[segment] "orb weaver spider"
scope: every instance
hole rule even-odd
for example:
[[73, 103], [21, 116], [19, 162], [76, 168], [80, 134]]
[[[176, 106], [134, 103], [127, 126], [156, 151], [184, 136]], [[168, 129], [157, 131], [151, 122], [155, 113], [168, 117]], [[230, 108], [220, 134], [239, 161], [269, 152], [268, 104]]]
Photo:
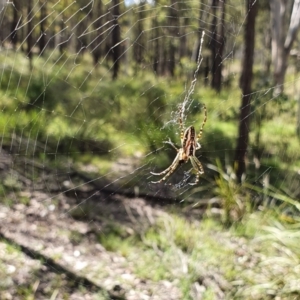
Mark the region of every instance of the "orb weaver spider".
[[184, 126], [182, 118], [182, 106], [180, 109], [178, 123], [179, 121], [181, 144], [181, 148], [179, 149], [173, 144], [171, 140], [164, 142], [169, 144], [177, 151], [177, 155], [172, 163], [168, 168], [163, 171], [159, 173], [149, 172], [153, 175], [161, 176], [159, 175], [166, 175], [158, 181], [152, 181], [152, 183], [160, 183], [166, 180], [177, 168], [177, 167], [183, 163], [187, 163], [189, 159], [192, 165], [192, 169], [196, 171], [196, 178], [194, 183], [188, 183], [191, 185], [195, 185], [198, 183], [200, 175], [205, 173], [201, 162], [197, 159], [196, 154], [196, 150], [202, 148], [198, 141], [201, 137], [203, 132], [203, 128], [207, 120], [207, 110], [205, 105], [203, 106], [204, 112], [204, 119], [198, 135], [196, 136], [195, 130], [194, 126], [190, 126], [184, 130]]

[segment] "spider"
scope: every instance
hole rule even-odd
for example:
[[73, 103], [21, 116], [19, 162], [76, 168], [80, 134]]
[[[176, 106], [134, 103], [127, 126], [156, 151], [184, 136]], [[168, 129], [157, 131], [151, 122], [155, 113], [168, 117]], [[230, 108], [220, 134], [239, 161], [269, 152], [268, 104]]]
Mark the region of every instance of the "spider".
[[191, 161], [192, 167], [196, 172], [196, 179], [194, 183], [188, 183], [191, 185], [195, 185], [198, 183], [200, 175], [205, 173], [202, 165], [195, 155], [197, 150], [201, 148], [201, 146], [198, 142], [202, 135], [203, 128], [207, 120], [207, 112], [205, 104], [203, 108], [204, 110], [204, 119], [198, 135], [196, 136], [195, 130], [194, 126], [190, 126], [184, 130], [184, 126], [182, 118], [182, 106], [180, 109], [179, 114], [179, 118], [178, 123], [179, 121], [181, 143], [182, 147], [179, 149], [173, 144], [171, 140], [164, 142], [169, 144], [177, 151], [177, 155], [172, 163], [168, 168], [161, 172], [157, 173], [151, 172], [152, 175], [166, 175], [158, 181], [152, 181], [152, 183], [160, 183], [168, 178], [177, 168], [177, 167], [183, 163], [185, 163], [189, 160]]

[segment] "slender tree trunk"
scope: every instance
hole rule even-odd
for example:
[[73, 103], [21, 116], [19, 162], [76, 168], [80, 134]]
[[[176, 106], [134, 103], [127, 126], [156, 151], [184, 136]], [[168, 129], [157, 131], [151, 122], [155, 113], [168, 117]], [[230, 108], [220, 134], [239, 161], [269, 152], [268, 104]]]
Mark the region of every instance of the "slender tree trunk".
[[[33, 44], [32, 29], [32, 21], [28, 21], [27, 28], [27, 35], [28, 33], [27, 40], [27, 55], [29, 59], [30, 69], [32, 69], [32, 48]], [[27, 20], [30, 20], [30, 16], [29, 16], [32, 9], [32, 0], [28, 0], [27, 3]]]
[[169, 68], [168, 62], [169, 56], [168, 56], [169, 54], [166, 43], [163, 43], [166, 41], [162, 41], [160, 44], [160, 49], [159, 47], [160, 53], [160, 61], [161, 71], [160, 75], [167, 75]]
[[283, 19], [285, 11], [285, 3], [280, 0], [270, 0], [271, 22], [271, 33], [272, 37], [271, 48], [271, 55], [275, 85], [277, 86], [276, 91], [273, 92], [277, 94], [282, 93], [283, 88], [279, 87], [283, 79], [281, 69], [282, 71], [284, 57], [283, 56], [284, 51], [283, 48], [283, 30], [284, 24]]
[[208, 86], [209, 84], [209, 78], [210, 64], [210, 60], [208, 55], [204, 60], [204, 82], [205, 86]]
[[211, 60], [211, 65], [212, 67], [211, 72], [212, 74], [211, 87], [213, 87], [213, 78], [215, 74], [216, 70], [216, 66], [215, 61], [217, 54], [217, 46], [218, 48], [217, 39], [217, 23], [218, 19], [217, 14], [217, 6], [218, 0], [212, 0], [211, 5], [211, 13], [213, 17], [211, 25], [211, 31], [212, 33], [210, 42]]
[[40, 32], [41, 36], [39, 40], [39, 50], [41, 55], [45, 47], [46, 43], [45, 26], [46, 20], [46, 14], [47, 10], [46, 9], [47, 1], [43, 1], [41, 2], [40, 19]]
[[112, 47], [113, 67], [113, 79], [117, 78], [120, 66], [120, 44], [119, 44], [121, 40], [120, 27], [118, 23], [118, 18], [120, 14], [120, 4], [119, 0], [114, 0], [112, 1], [113, 9], [112, 7], [112, 12], [114, 19], [113, 23], [115, 27], [114, 28], [112, 32]]
[[187, 56], [188, 52], [187, 38], [185, 28], [188, 28], [189, 23], [189, 19], [185, 17], [183, 20], [183, 25], [182, 27], [180, 23], [180, 39], [179, 52], [179, 56], [178, 60], [179, 62], [183, 59], [182, 58]]
[[141, 64], [144, 58], [145, 40], [144, 24], [145, 12], [145, 7], [146, 2], [145, 0], [141, 0], [139, 6], [138, 18], [137, 29], [134, 45], [134, 59], [136, 60], [137, 64]]
[[272, 43], [272, 60], [274, 75], [274, 79], [276, 87], [274, 90], [274, 94], [277, 95], [283, 92], [284, 88], [284, 81], [287, 68], [288, 64], [288, 59], [291, 48], [296, 36], [300, 23], [300, 0], [294, 0], [290, 22], [287, 34], [284, 41], [284, 17], [286, 9], [287, 2], [280, 0], [270, 0], [271, 17], [272, 27], [271, 25]]
[[95, 66], [98, 62], [102, 54], [102, 47], [101, 42], [103, 38], [101, 34], [103, 30], [102, 27], [103, 22], [103, 18], [101, 17], [102, 13], [102, 0], [96, 0], [94, 9], [92, 11], [94, 21], [95, 20], [94, 24], [94, 28], [96, 31], [96, 35], [95, 40], [92, 47], [94, 48], [92, 52], [93, 60]]
[[160, 54], [159, 39], [157, 38], [159, 35], [159, 29], [158, 24], [157, 17], [154, 17], [153, 24], [154, 25], [153, 28], [154, 28], [153, 33], [154, 31], [153, 40], [154, 40], [153, 45], [153, 54], [154, 52], [153, 59], [153, 69], [156, 75], [160, 75], [160, 59], [159, 52]]
[[215, 57], [212, 62], [213, 65], [212, 70], [212, 81], [211, 85], [215, 90], [219, 92], [221, 91], [222, 75], [222, 67], [223, 53], [225, 42], [225, 28], [224, 30], [225, 22], [225, 0], [221, 0], [223, 1], [217, 1], [219, 2], [219, 6], [221, 10], [221, 21], [220, 25], [215, 28], [216, 34], [216, 36], [214, 33], [214, 35], [216, 39], [216, 43], [215, 44], [216, 48], [214, 52]]
[[[89, 5], [81, 8], [82, 10], [83, 15], [84, 15], [81, 20], [76, 27], [75, 31], [75, 35], [79, 37], [77, 40], [78, 40], [78, 49], [80, 57], [83, 57], [84, 54], [87, 50], [87, 45], [89, 45], [91, 41], [91, 36], [93, 35], [88, 34], [84, 34], [89, 26], [93, 21], [93, 4], [96, 2], [89, 2]], [[64, 51], [73, 44], [71, 42], [70, 44], [70, 39], [74, 33], [74, 31], [73, 30], [73, 34], [69, 31], [65, 31], [63, 38], [62, 51]], [[66, 25], [63, 21], [63, 26], [67, 26]]]
[[201, 39], [203, 28], [202, 22], [205, 21], [204, 18], [204, 12], [205, 10], [203, 8], [204, 5], [202, 0], [200, 0], [199, 7], [199, 18], [198, 27], [198, 31], [197, 44], [196, 42], [194, 49], [193, 47], [192, 57], [192, 61], [197, 62], [199, 50], [200, 49]]
[[15, 49], [18, 42], [18, 36], [16, 28], [17, 28], [20, 16], [21, 16], [20, 9], [20, 5], [19, 0], [16, 0], [15, 2], [14, 0], [13, 18], [11, 26], [11, 41], [14, 49]]
[[[198, 30], [198, 34], [197, 43], [195, 43], [195, 47], [193, 48], [192, 57], [192, 61], [197, 62], [199, 52], [201, 44], [202, 35], [203, 29], [204, 28], [208, 18], [209, 12], [206, 8], [206, 6], [203, 0], [199, 0], [199, 17]], [[206, 85], [208, 84], [209, 66], [209, 58], [207, 55], [203, 56], [203, 68], [204, 84]], [[200, 74], [201, 70], [199, 70]]]
[[[67, 45], [65, 42], [67, 38], [67, 34], [66, 31], [62, 31], [62, 33], [58, 36], [59, 50], [61, 54], [64, 52], [67, 46]], [[78, 52], [80, 51], [80, 54], [82, 54], [82, 50], [81, 52], [80, 49], [81, 49], [83, 44], [84, 44], [84, 42], [81, 38], [80, 42], [77, 43], [77, 47], [76, 52]], [[76, 33], [78, 37], [82, 31], [83, 31], [82, 26], [82, 21], [76, 29], [77, 31]], [[59, 22], [60, 30], [63, 30], [65, 27], [66, 26], [62, 19]]]
[[171, 5], [169, 11], [170, 18], [169, 19], [169, 30], [171, 38], [170, 37], [169, 44], [169, 50], [168, 65], [167, 70], [168, 68], [168, 73], [172, 76], [174, 76], [175, 71], [176, 59], [176, 51], [178, 47], [178, 36], [177, 34], [179, 30], [179, 24], [178, 19], [179, 21], [178, 10], [178, 2], [175, 0], [171, 0]]
[[240, 182], [242, 181], [242, 175], [246, 172], [245, 158], [247, 151], [249, 138], [250, 116], [251, 108], [250, 104], [251, 96], [251, 87], [253, 75], [254, 46], [255, 44], [255, 21], [257, 13], [258, 5], [257, 0], [247, 0], [246, 5], [247, 5], [246, 9], [248, 12], [245, 28], [244, 35], [244, 42], [245, 46], [242, 69], [242, 74], [240, 80], [240, 84], [242, 91], [242, 101], [240, 109], [240, 115], [239, 130], [236, 149], [235, 154], [234, 166], [236, 173], [237, 181]]
[[264, 72], [266, 77], [269, 77], [270, 75], [271, 66], [272, 60], [269, 49], [272, 49], [272, 45], [271, 30], [271, 26], [269, 26], [266, 30], [264, 38], [264, 46], [266, 53], [266, 57], [264, 65]]
[[[152, 41], [153, 39], [152, 50], [153, 55], [152, 58], [153, 70], [156, 75], [159, 75], [159, 60], [160, 62], [159, 53], [159, 39], [157, 38], [159, 35], [160, 29], [159, 31], [158, 20], [158, 16], [156, 13], [153, 17], [152, 24], [153, 31], [152, 32]], [[153, 4], [154, 8], [155, 8], [159, 5], [158, 0], [155, 0]]]

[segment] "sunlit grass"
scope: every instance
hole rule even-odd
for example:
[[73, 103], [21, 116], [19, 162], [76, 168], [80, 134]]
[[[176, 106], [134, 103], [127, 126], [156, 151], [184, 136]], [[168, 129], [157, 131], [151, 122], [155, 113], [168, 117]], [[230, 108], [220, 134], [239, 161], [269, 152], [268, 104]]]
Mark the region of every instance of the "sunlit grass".
[[[280, 295], [285, 297], [295, 295], [300, 295], [300, 286], [297, 281], [300, 275], [300, 258], [298, 226], [278, 222], [278, 217], [271, 211], [265, 210], [260, 212], [251, 213], [244, 216], [243, 220], [232, 225], [229, 231], [223, 230], [220, 222], [208, 219], [188, 221], [182, 217], [171, 214], [165, 215], [158, 219], [155, 224], [142, 233], [138, 233], [133, 236], [126, 236], [118, 229], [102, 235], [100, 241], [107, 250], [112, 251], [124, 256], [137, 276], [142, 279], [156, 281], [167, 280], [180, 287], [182, 294], [182, 299], [190, 299], [190, 295], [193, 285], [197, 283], [203, 284], [202, 281], [213, 274], [218, 277], [216, 284], [223, 284], [223, 291], [228, 298], [236, 299], [253, 295], [254, 299], [259, 299], [264, 295], [268, 300], [268, 295]], [[216, 289], [208, 286], [203, 294], [204, 299], [216, 299]]]

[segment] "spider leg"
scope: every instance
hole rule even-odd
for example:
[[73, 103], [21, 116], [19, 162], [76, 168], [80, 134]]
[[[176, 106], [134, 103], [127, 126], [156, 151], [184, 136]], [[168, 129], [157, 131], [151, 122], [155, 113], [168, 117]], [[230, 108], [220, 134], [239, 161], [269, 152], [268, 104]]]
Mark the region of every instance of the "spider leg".
[[195, 150], [199, 150], [201, 147], [200, 143], [196, 142], [196, 146]]
[[[161, 172], [160, 173], [150, 172], [152, 175], [159, 175], [157, 176], [163, 175], [169, 172], [169, 170], [173, 168], [176, 165], [177, 168], [177, 166], [179, 162], [179, 153], [178, 153], [175, 158], [171, 165], [168, 168]], [[177, 165], [175, 164], [177, 163]]]
[[183, 104], [179, 106], [179, 119], [178, 119], [180, 130], [180, 135], [181, 143], [183, 142], [184, 132], [183, 116]]
[[175, 171], [179, 164], [180, 160], [179, 161], [179, 156], [180, 154], [178, 153], [171, 165], [165, 170], [159, 173], [149, 172], [153, 175], [162, 175], [166, 174], [163, 178], [158, 181], [152, 181], [152, 183], [159, 183], [165, 180]]
[[203, 174], [204, 174], [204, 170], [202, 165], [200, 161], [194, 156], [190, 156], [190, 160], [194, 170], [196, 171], [196, 178], [194, 183], [188, 183], [191, 185], [196, 185], [198, 183], [200, 175]]
[[203, 106], [204, 112], [204, 119], [201, 126], [199, 133], [196, 140], [197, 142], [202, 136], [204, 124], [205, 126], [207, 119], [207, 110], [205, 105]]
[[170, 144], [178, 153], [179, 150], [174, 144], [169, 137], [169, 141], [166, 141], [163, 143], [168, 144]]
[[193, 161], [192, 165], [194, 163], [196, 167], [196, 170], [199, 171], [200, 174], [204, 174], [204, 169], [201, 162], [198, 160], [196, 156], [192, 156], [189, 158]]

